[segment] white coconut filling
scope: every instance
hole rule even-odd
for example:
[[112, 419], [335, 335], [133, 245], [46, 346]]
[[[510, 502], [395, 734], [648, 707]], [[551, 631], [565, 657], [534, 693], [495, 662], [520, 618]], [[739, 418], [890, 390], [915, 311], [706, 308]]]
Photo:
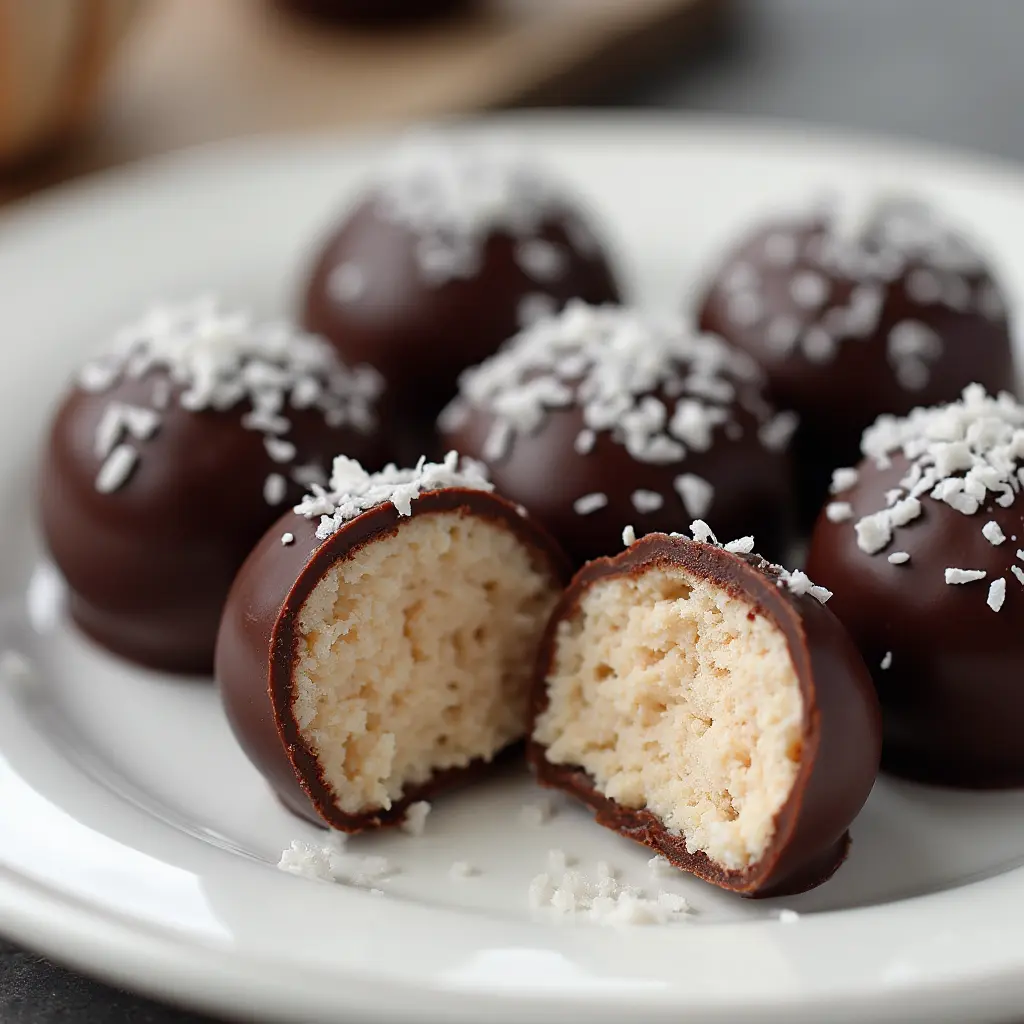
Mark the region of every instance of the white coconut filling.
[[397, 537], [372, 542], [330, 568], [303, 604], [298, 617], [299, 655], [293, 674], [293, 711], [302, 739], [312, 748], [340, 811], [353, 814], [388, 808], [410, 788], [426, 783], [436, 772], [490, 758], [525, 733], [528, 693], [537, 643], [560, 589], [545, 567], [538, 566], [533, 553], [508, 529], [482, 518], [455, 511], [420, 515], [402, 522]]
[[725, 869], [742, 870], [761, 859], [774, 835], [777, 815], [793, 789], [801, 757], [803, 699], [785, 638], [779, 628], [763, 616], [748, 617], [750, 605], [681, 570], [650, 569], [641, 576], [608, 578], [593, 584], [582, 597], [576, 615], [559, 625], [555, 655], [547, 682], [549, 705], [539, 717], [533, 734], [551, 763], [582, 766], [601, 793], [625, 807], [649, 810], [693, 852], [701, 851]]

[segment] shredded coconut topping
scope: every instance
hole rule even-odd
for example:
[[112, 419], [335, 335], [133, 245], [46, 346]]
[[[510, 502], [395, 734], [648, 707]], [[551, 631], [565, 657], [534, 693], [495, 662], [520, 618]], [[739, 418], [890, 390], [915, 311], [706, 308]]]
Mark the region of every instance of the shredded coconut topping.
[[[983, 257], [962, 234], [942, 221], [934, 209], [923, 203], [894, 195], [848, 196], [764, 234], [757, 259], [762, 271], [744, 259], [724, 275], [720, 285], [727, 315], [737, 326], [760, 330], [770, 351], [783, 359], [798, 350], [810, 362], [825, 363], [835, 358], [844, 342], [866, 338], [878, 332], [889, 295], [895, 288], [902, 304], [908, 299], [924, 308], [937, 305], [961, 312], [974, 312], [998, 322], [1005, 318], [1005, 301], [987, 274]], [[932, 364], [942, 355], [942, 340], [927, 324], [912, 318], [896, 322], [885, 340], [893, 376], [903, 388], [913, 391], [927, 386]], [[777, 310], [765, 297], [788, 292], [789, 308]], [[850, 282], [847, 299], [840, 302], [832, 278]]]
[[401, 516], [411, 515], [413, 501], [428, 492], [450, 488], [489, 491], [493, 489], [482, 466], [473, 460], [459, 457], [458, 452], [450, 451], [442, 463], [428, 463], [422, 456], [414, 469], [398, 469], [391, 463], [378, 473], [368, 473], [357, 461], [344, 456], [335, 457], [331, 476], [326, 488], [314, 484], [311, 491], [294, 508], [295, 513], [309, 519], [319, 518], [316, 537], [325, 539], [362, 513], [386, 503], [392, 503]]
[[1004, 603], [1006, 595], [1006, 579], [1001, 577], [992, 581], [989, 588], [987, 600], [987, 605], [994, 611], [999, 613]]
[[[215, 299], [204, 297], [185, 304], [153, 307], [140, 320], [118, 331], [107, 350], [81, 368], [77, 385], [92, 393], [106, 393], [122, 380], [141, 379], [156, 373], [150, 405], [131, 405], [111, 399], [100, 418], [94, 438], [94, 451], [102, 463], [95, 487], [106, 494], [126, 484], [144, 443], [159, 432], [165, 410], [176, 394], [179, 406], [190, 411], [214, 410], [221, 412], [248, 405], [241, 417], [244, 427], [262, 433], [269, 460], [287, 469], [296, 456], [296, 446], [282, 436], [290, 431], [289, 409], [318, 409], [328, 427], [348, 426], [367, 434], [376, 427], [374, 407], [383, 387], [381, 377], [370, 367], [347, 368], [325, 341], [281, 323], [254, 323], [247, 313], [223, 310]], [[284, 498], [281, 487], [267, 479], [267, 501], [274, 505]]]
[[[737, 405], [745, 402], [759, 419], [761, 444], [776, 451], [787, 441], [796, 423], [791, 416], [777, 417], [761, 399], [762, 373], [749, 357], [712, 336], [692, 333], [680, 319], [655, 320], [621, 307], [592, 307], [575, 300], [558, 316], [538, 322], [512, 339], [499, 353], [463, 374], [454, 408], [467, 405], [487, 412], [494, 422], [485, 447], [488, 462], [504, 457], [515, 438], [537, 432], [552, 411], [579, 407], [584, 424], [574, 443], [581, 456], [593, 450], [598, 434], [607, 434], [640, 462], [661, 465], [681, 464], [689, 451], [706, 451], [715, 443], [718, 430], [729, 436], [741, 427], [735, 417]], [[685, 484], [688, 497], [698, 497], [692, 485]], [[456, 414], [444, 412], [445, 421]]]
[[475, 277], [481, 268], [486, 242], [493, 234], [505, 234], [519, 241], [514, 254], [523, 271], [540, 283], [556, 280], [565, 270], [566, 252], [538, 236], [545, 224], [555, 218], [565, 222], [570, 243], [586, 256], [596, 247], [592, 229], [568, 203], [565, 189], [548, 173], [503, 146], [467, 146], [437, 137], [416, 136], [396, 148], [378, 169], [375, 181], [377, 215], [410, 231], [416, 236], [416, 260], [423, 279], [431, 285]]
[[432, 808], [430, 803], [426, 801], [418, 801], [409, 805], [406, 811], [404, 819], [401, 824], [401, 830], [414, 837], [422, 836], [425, 830], [426, 820]]
[[[882, 416], [862, 436], [862, 451], [882, 470], [889, 468], [895, 456], [902, 456], [909, 465], [897, 487], [885, 496], [889, 507], [862, 517], [855, 525], [858, 546], [869, 555], [882, 551], [892, 541], [895, 530], [920, 518], [926, 501], [942, 502], [963, 515], [975, 515], [994, 504], [1007, 509], [1017, 501], [1024, 477], [1024, 407], [1011, 395], [988, 396], [980, 385], [969, 385], [957, 402], [932, 408], [915, 408], [907, 417]], [[956, 585], [983, 579], [986, 571], [952, 567], [945, 569], [945, 582]], [[1007, 538], [996, 520], [987, 520], [979, 529], [992, 546], [1001, 546]], [[1001, 607], [1006, 581], [994, 580], [988, 604]], [[897, 551], [889, 556], [889, 561], [900, 565], [910, 557]]]
[[883, 657], [880, 664], [880, 668], [886, 671], [891, 667], [893, 659], [892, 651], [887, 651]]

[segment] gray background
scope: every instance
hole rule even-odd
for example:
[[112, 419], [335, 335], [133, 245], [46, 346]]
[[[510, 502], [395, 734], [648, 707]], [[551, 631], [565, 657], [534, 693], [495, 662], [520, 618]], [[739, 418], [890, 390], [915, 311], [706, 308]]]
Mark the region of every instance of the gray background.
[[[670, 58], [640, 79], [616, 83], [602, 98], [602, 105], [685, 109], [804, 120], [822, 124], [914, 136], [1024, 160], [1024, 0], [734, 0], [733, 13], [701, 56]], [[46, 961], [0, 942], [0, 1020], [5, 1024], [88, 1024], [131, 1020], [135, 1024], [188, 1024], [206, 1019], [165, 1008], [69, 973]]]

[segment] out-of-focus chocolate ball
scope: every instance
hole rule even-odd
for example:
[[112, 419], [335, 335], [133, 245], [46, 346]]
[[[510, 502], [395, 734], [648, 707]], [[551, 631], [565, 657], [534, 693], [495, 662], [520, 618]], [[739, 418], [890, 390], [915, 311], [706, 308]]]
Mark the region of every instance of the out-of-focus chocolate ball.
[[577, 563], [620, 550], [623, 527], [633, 525], [637, 533], [682, 531], [694, 519], [704, 519], [722, 536], [756, 535], [765, 551], [778, 558], [789, 536], [791, 495], [787, 443], [796, 421], [789, 413], [776, 413], [764, 398], [762, 373], [750, 357], [671, 318], [659, 323], [630, 309], [572, 303], [561, 315], [539, 322], [516, 337], [498, 354], [462, 376], [459, 396], [439, 420], [443, 443], [485, 463], [498, 492], [528, 508], [554, 535]]
[[209, 301], [154, 310], [118, 335], [110, 349], [83, 368], [59, 407], [51, 428], [39, 480], [40, 515], [46, 542], [69, 587], [70, 614], [83, 631], [110, 651], [146, 666], [174, 672], [209, 672], [219, 617], [235, 572], [267, 527], [315, 481], [324, 481], [333, 455], [348, 451], [376, 466], [383, 461], [374, 405], [381, 381], [370, 368], [348, 369], [325, 342], [280, 325], [253, 325], [245, 315], [225, 312]]
[[837, 472], [833, 498], [815, 525], [807, 566], [808, 575], [835, 592], [829, 606], [852, 634], [873, 674], [883, 709], [884, 736], [883, 767], [899, 775], [942, 784], [988, 787], [1024, 785], [1024, 694], [1020, 685], [1024, 660], [1024, 509], [1020, 474], [1024, 465], [1024, 408], [1006, 394], [995, 400], [973, 385], [958, 403], [914, 412], [907, 418], [882, 417], [864, 436], [865, 457], [857, 467]]
[[915, 407], [954, 400], [968, 383], [977, 382], [993, 391], [1017, 387], [1005, 300], [987, 260], [968, 239], [929, 207], [905, 198], [859, 205], [852, 201], [791, 218], [775, 218], [755, 227], [727, 258], [714, 277], [701, 309], [701, 325], [754, 356], [766, 368], [772, 400], [799, 413], [801, 424], [794, 445], [804, 520], [810, 523], [821, 507], [832, 469], [857, 461], [860, 434], [881, 413], [905, 414]]
[[330, 339], [346, 362], [371, 364], [384, 376], [389, 414], [418, 423], [432, 420], [455, 392], [459, 372], [491, 355], [520, 328], [577, 297], [593, 303], [616, 301], [620, 293], [589, 213], [547, 172], [506, 152], [464, 148], [456, 142], [421, 141], [404, 144], [378, 169], [375, 181], [321, 245], [302, 299], [302, 321], [307, 328]]

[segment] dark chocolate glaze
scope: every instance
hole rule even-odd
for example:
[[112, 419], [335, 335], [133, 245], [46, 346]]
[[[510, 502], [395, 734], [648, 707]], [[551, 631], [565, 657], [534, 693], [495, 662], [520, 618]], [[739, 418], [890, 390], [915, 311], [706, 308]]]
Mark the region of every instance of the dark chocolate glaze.
[[[217, 642], [215, 672], [228, 721], [243, 750], [289, 809], [314, 823], [352, 833], [401, 823], [409, 804], [478, 775], [487, 767], [483, 761], [436, 774], [426, 785], [407, 792], [388, 809], [353, 816], [338, 809], [313, 752], [302, 740], [292, 709], [292, 676], [298, 611], [322, 577], [338, 560], [352, 557], [365, 545], [381, 541], [400, 542], [402, 518], [390, 502], [357, 516], [324, 541], [315, 537], [317, 522], [288, 512], [263, 536], [239, 572], [224, 611]], [[489, 492], [452, 488], [422, 494], [412, 502], [413, 517], [458, 510], [464, 515], [485, 518], [515, 533], [560, 585], [569, 579], [570, 569], [561, 550], [540, 526], [519, 514], [514, 505]], [[285, 546], [280, 538], [287, 532], [294, 534], [294, 543]]]
[[[606, 431], [598, 434], [592, 452], [579, 454], [573, 444], [584, 424], [579, 406], [550, 410], [540, 428], [532, 435], [513, 437], [502, 459], [483, 459], [484, 445], [494, 421], [489, 413], [474, 407], [459, 428], [442, 432], [443, 446], [485, 462], [491, 479], [500, 492], [529, 509], [559, 541], [578, 567], [588, 560], [620, 551], [623, 527], [632, 524], [638, 536], [652, 532], [682, 532], [693, 521], [672, 483], [681, 473], [692, 473], [707, 480], [714, 487], [714, 498], [703, 518], [723, 537], [755, 535], [767, 557], [781, 557], [791, 536], [791, 465], [788, 453], [768, 450], [758, 440], [758, 419], [739, 402], [732, 411], [742, 430], [742, 435], [733, 441], [716, 427], [712, 446], [705, 452], [690, 450], [683, 460], [665, 465], [638, 461]], [[632, 504], [631, 494], [640, 489], [657, 492], [665, 498], [659, 510], [640, 514]], [[592, 493], [604, 493], [609, 500], [606, 506], [583, 516], [575, 512], [575, 500]], [[671, 415], [676, 400], [663, 396]], [[754, 388], [749, 397], [761, 399]]]
[[387, 27], [397, 25], [417, 24], [444, 17], [473, 6], [476, 0], [275, 0], [279, 6], [324, 23], [335, 24], [353, 24], [371, 27]]
[[[823, 217], [801, 221], [781, 220], [760, 225], [727, 257], [713, 279], [701, 306], [700, 325], [754, 356], [766, 369], [771, 397], [780, 407], [796, 410], [801, 422], [793, 444], [800, 496], [801, 522], [810, 528], [825, 497], [833, 469], [854, 464], [860, 458], [860, 434], [883, 412], [902, 416], [915, 407], [938, 404], [958, 398], [965, 385], [979, 382], [991, 393], [1018, 389], [1009, 326], [1005, 319], [994, 320], [976, 311], [958, 311], [939, 303], [921, 304], [907, 294], [906, 279], [915, 268], [931, 269], [921, 261], [910, 261], [902, 277], [883, 287], [885, 298], [875, 331], [867, 337], [841, 340], [834, 360], [813, 363], [798, 348], [782, 357], [767, 344], [765, 325], [776, 315], [792, 316], [804, 327], [817, 323], [825, 311], [846, 305], [854, 288], [862, 282], [806, 259], [807, 243], [825, 238], [829, 227]], [[909, 318], [933, 329], [943, 339], [943, 354], [931, 365], [928, 383], [918, 391], [902, 387], [888, 361], [887, 339], [894, 325]], [[758, 271], [761, 285], [757, 290], [765, 312], [764, 320], [752, 326], [740, 326], [729, 316], [727, 293], [722, 283], [737, 266], [746, 264]], [[793, 276], [803, 269], [823, 274], [832, 284], [831, 296], [822, 310], [808, 310], [797, 305], [789, 291]], [[765, 239], [779, 232], [796, 235], [801, 256], [789, 267], [775, 265], [765, 258]], [[989, 272], [962, 275], [972, 289], [996, 283]]]
[[[126, 379], [101, 394], [75, 388], [63, 399], [51, 427], [39, 479], [39, 506], [45, 542], [69, 586], [70, 614], [83, 632], [114, 653], [151, 668], [178, 673], [210, 673], [220, 613], [238, 566], [282, 509], [298, 501], [306, 489], [290, 481], [283, 503], [271, 507], [262, 496], [265, 478], [274, 471], [287, 477], [287, 468], [270, 460], [261, 433], [244, 429], [241, 422], [247, 403], [226, 411], [187, 411], [179, 405], [175, 389], [153, 438], [136, 443], [141, 455], [127, 482], [109, 495], [96, 491], [95, 480], [102, 463], [93, 450], [96, 427], [110, 401], [149, 406], [155, 380], [166, 375], [157, 370], [140, 379]], [[287, 409], [292, 430], [285, 436], [298, 447], [297, 465], [317, 462], [329, 471], [331, 458], [340, 451], [376, 467], [383, 459], [378, 437], [326, 426], [320, 411]]]
[[651, 569], [680, 570], [709, 581], [750, 606], [750, 615], [765, 616], [784, 633], [803, 697], [803, 735], [800, 767], [789, 797], [776, 817], [774, 837], [760, 861], [741, 871], [725, 869], [701, 852], [689, 853], [682, 838], [669, 833], [657, 817], [648, 811], [628, 809], [596, 792], [592, 778], [577, 766], [554, 765], [547, 760], [545, 748], [531, 740], [527, 752], [540, 783], [569, 792], [595, 810], [597, 822], [664, 855], [674, 865], [714, 884], [751, 897], [790, 896], [826, 881], [844, 861], [850, 844], [848, 828], [867, 799], [878, 771], [881, 742], [879, 709], [869, 675], [856, 648], [837, 618], [814, 598], [777, 585], [777, 574], [756, 556], [734, 555], [714, 546], [658, 534], [647, 537], [615, 557], [596, 560], [577, 573], [554, 612], [541, 647], [532, 710], [534, 722], [548, 705], [546, 677], [554, 660], [559, 623], [572, 619], [587, 588], [609, 577], [643, 574]]
[[[844, 523], [830, 523], [823, 513], [814, 528], [807, 569], [815, 581], [836, 591], [829, 605], [850, 631], [873, 675], [882, 706], [884, 732], [883, 769], [919, 781], [975, 788], [997, 788], [1024, 785], [1024, 688], [1021, 684], [1021, 667], [1024, 663], [1024, 587], [1010, 574], [1010, 564], [1024, 565], [1015, 552], [1024, 546], [1024, 499], [1005, 509], [992, 501], [970, 517], [924, 495], [921, 517], [895, 530], [894, 540], [883, 551], [870, 556], [858, 548], [854, 528], [857, 519], [886, 507], [885, 492], [896, 487], [908, 469], [904, 455], [894, 455], [890, 469], [880, 470], [870, 461], [861, 462], [859, 484], [836, 499], [851, 503], [856, 517]], [[958, 586], [944, 583], [946, 567], [987, 570], [986, 579]], [[1005, 576], [1007, 594], [1002, 609], [995, 613], [986, 602], [990, 582]], [[999, 524], [1007, 539], [995, 547], [980, 532], [990, 519]], [[888, 563], [888, 553], [908, 551], [911, 560], [901, 566]], [[890, 668], [880, 668], [887, 651], [893, 654]]]
[[[603, 254], [583, 254], [570, 242], [569, 221], [583, 217], [578, 211], [553, 212], [534, 237], [560, 245], [568, 255], [564, 274], [552, 282], [535, 282], [514, 260], [517, 241], [507, 234], [492, 234], [486, 241], [478, 275], [435, 285], [425, 281], [415, 255], [416, 234], [379, 216], [376, 196], [365, 197], [331, 234], [318, 252], [302, 301], [302, 325], [332, 342], [347, 363], [369, 363], [385, 377], [388, 415], [408, 419], [430, 431], [437, 414], [455, 393], [458, 373], [492, 354], [519, 329], [518, 306], [523, 296], [540, 293], [551, 296], [558, 308], [575, 296], [594, 304], [619, 300], [619, 289]], [[333, 268], [349, 262], [361, 268], [367, 285], [361, 297], [343, 304], [330, 297], [326, 283]]]

